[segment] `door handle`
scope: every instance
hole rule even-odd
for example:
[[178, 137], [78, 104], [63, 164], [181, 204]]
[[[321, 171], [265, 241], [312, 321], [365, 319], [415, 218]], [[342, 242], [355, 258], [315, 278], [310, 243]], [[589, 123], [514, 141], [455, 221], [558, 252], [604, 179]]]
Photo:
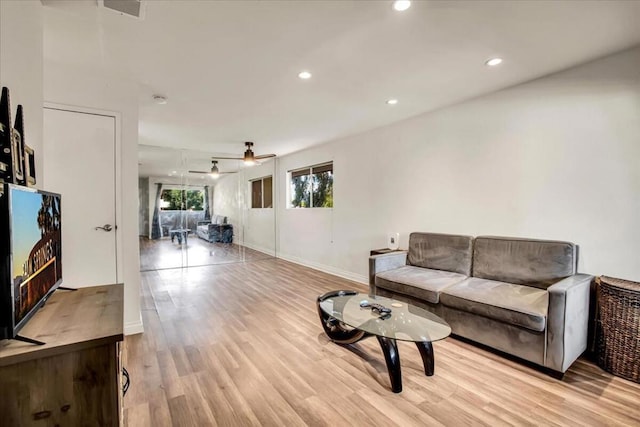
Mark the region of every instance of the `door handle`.
[[103, 226], [99, 226], [94, 228], [95, 230], [99, 230], [100, 229], [106, 232], [110, 232], [112, 230], [112, 226], [110, 224], [106, 224]]

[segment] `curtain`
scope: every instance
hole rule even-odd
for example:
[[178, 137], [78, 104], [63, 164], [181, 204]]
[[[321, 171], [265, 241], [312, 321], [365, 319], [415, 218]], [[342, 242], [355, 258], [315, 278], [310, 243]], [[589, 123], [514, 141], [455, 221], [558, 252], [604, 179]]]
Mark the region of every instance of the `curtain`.
[[151, 235], [151, 239], [158, 239], [162, 236], [162, 232], [160, 224], [160, 205], [162, 189], [162, 184], [157, 182], [157, 189], [153, 216], [152, 225]]
[[209, 203], [209, 186], [204, 186], [204, 220], [210, 220], [211, 218]]

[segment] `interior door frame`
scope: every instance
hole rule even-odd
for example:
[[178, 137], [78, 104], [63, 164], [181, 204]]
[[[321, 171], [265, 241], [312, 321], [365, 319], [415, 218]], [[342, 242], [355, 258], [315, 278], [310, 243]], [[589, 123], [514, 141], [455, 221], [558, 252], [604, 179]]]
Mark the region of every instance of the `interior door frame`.
[[[115, 217], [114, 232], [116, 256], [116, 283], [123, 283], [123, 272], [121, 267], [123, 264], [123, 252], [122, 241], [118, 225], [122, 223], [122, 213], [121, 209], [122, 203], [122, 178], [121, 163], [122, 121], [122, 117], [120, 112], [111, 111], [58, 103], [45, 101], [43, 104], [43, 109], [57, 110], [83, 114], [102, 116], [114, 118], [114, 165], [115, 169], [114, 186], [114, 207]], [[44, 174], [44, 181], [46, 185], [46, 171]], [[47, 163], [45, 158], [44, 163]]]

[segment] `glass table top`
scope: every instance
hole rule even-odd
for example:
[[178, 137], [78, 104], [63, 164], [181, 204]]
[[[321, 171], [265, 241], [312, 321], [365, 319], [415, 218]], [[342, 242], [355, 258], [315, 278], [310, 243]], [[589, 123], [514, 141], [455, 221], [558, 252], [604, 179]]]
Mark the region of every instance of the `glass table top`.
[[[452, 328], [442, 319], [428, 311], [405, 302], [379, 296], [375, 296], [359, 293], [360, 294], [330, 297], [320, 302], [320, 307], [324, 312], [351, 327], [376, 335], [403, 341], [422, 342], [430, 342], [443, 339], [450, 335]], [[378, 304], [392, 311], [385, 316], [375, 312], [370, 307], [361, 307], [361, 304], [365, 306], [369, 304]]]

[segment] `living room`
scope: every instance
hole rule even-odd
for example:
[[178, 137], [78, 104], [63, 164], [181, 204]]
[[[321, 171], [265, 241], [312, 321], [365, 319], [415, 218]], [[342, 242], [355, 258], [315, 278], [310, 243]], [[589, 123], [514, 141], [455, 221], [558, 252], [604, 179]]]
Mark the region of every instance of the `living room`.
[[[347, 289], [368, 293], [370, 251], [393, 243], [406, 251], [411, 233], [424, 232], [471, 236], [501, 236], [575, 243], [578, 273], [640, 281], [640, 218], [640, 2], [412, 2], [406, 11], [394, 10], [392, 2], [143, 2], [147, 13], [141, 21], [99, 8], [106, 2], [1, 1], [0, 84], [10, 88], [13, 103], [25, 105], [26, 141], [35, 151], [38, 188], [49, 190], [57, 166], [47, 159], [43, 106], [51, 103], [117, 112], [120, 116], [117, 272], [114, 282], [123, 283], [124, 362], [132, 381], [121, 407], [125, 425], [361, 425], [380, 422], [391, 425], [634, 425], [640, 423], [640, 385], [600, 368], [591, 337], [587, 351], [559, 379], [540, 366], [455, 336], [434, 342], [435, 374], [427, 377], [415, 344], [400, 342], [403, 392], [393, 393], [387, 365], [375, 339], [341, 346], [328, 339], [318, 318], [316, 298], [332, 290]], [[220, 160], [220, 170], [237, 172], [211, 181], [211, 215], [230, 216], [236, 247], [262, 248], [268, 256], [255, 260], [185, 268], [153, 269], [140, 273], [139, 233], [139, 153], [149, 146], [200, 155], [167, 171], [208, 171], [214, 158], [242, 156], [245, 141], [254, 141], [254, 155], [277, 154], [259, 166], [270, 172], [257, 172], [239, 160]], [[331, 208], [292, 208], [292, 173], [329, 163], [333, 182]], [[271, 217], [260, 227], [251, 227], [249, 182], [271, 175], [273, 206], [262, 210]], [[210, 49], [217, 66], [201, 70], [202, 51], [182, 44]], [[203, 181], [198, 176], [184, 176], [175, 188]], [[166, 96], [166, 106], [152, 102], [154, 94]], [[202, 84], [206, 77], [216, 81], [211, 91]], [[154, 62], [141, 65], [137, 57], [152, 57]], [[640, 365], [636, 347], [635, 355], [627, 365]], [[114, 32], [133, 37], [130, 45]], [[156, 34], [142, 29], [142, 25], [154, 26]], [[238, 206], [225, 204], [236, 195]]]

